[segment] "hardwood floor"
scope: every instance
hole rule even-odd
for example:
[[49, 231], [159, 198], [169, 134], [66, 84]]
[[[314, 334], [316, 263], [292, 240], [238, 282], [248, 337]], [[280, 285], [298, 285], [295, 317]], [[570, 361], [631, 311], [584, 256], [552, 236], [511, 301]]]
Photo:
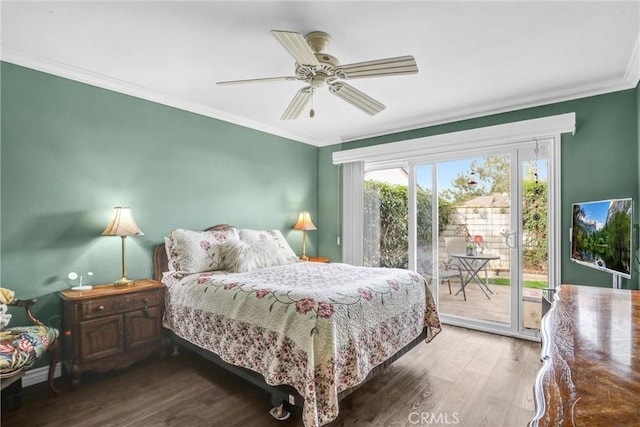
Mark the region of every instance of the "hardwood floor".
[[[341, 401], [339, 418], [328, 426], [366, 427], [435, 426], [524, 426], [534, 413], [533, 384], [540, 365], [540, 345], [536, 343], [449, 326], [445, 326], [443, 332], [430, 343], [416, 347], [381, 374]], [[253, 386], [235, 377], [194, 354], [184, 353], [164, 361], [154, 358], [126, 369], [105, 374], [85, 374], [80, 389], [73, 393], [62, 378], [56, 382], [63, 391], [58, 397], [52, 397], [44, 383], [23, 389], [22, 408], [15, 410], [2, 409], [2, 426], [84, 426], [190, 426], [255, 426], [302, 427], [300, 409], [295, 409], [289, 420], [278, 422], [269, 415], [269, 396]]]

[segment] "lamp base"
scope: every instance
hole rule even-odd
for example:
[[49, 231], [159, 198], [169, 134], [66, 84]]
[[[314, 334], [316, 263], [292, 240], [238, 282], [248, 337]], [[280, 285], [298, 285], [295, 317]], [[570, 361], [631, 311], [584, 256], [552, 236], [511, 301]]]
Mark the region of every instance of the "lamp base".
[[122, 277], [122, 278], [114, 282], [114, 286], [117, 287], [121, 287], [134, 286], [135, 282], [134, 280], [129, 279], [126, 277]]
[[304, 261], [308, 261], [309, 259], [309, 257], [304, 254], [299, 257], [299, 258]]

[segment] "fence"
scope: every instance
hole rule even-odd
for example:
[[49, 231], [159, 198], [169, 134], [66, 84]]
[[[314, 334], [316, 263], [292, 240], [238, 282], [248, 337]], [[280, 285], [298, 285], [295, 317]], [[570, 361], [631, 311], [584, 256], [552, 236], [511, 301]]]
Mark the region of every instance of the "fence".
[[450, 224], [446, 228], [439, 236], [439, 259], [446, 262], [448, 258], [443, 238], [453, 236], [467, 237], [471, 244], [476, 236], [482, 236], [481, 246], [484, 253], [501, 256], [499, 260], [491, 261], [489, 265], [489, 271], [505, 271], [510, 269], [510, 250], [506, 243], [506, 233], [510, 231], [510, 207], [464, 206], [454, 208]]

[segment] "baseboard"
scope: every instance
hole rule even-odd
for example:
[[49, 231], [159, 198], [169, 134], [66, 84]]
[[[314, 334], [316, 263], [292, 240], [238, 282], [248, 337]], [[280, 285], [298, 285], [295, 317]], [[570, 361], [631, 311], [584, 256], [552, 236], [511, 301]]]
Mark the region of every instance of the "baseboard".
[[[48, 381], [48, 375], [49, 367], [47, 366], [42, 367], [25, 371], [24, 378], [23, 376], [22, 383], [23, 387], [26, 387], [40, 383]], [[61, 376], [61, 365], [62, 364], [58, 363], [54, 372], [54, 377], [57, 378]]]

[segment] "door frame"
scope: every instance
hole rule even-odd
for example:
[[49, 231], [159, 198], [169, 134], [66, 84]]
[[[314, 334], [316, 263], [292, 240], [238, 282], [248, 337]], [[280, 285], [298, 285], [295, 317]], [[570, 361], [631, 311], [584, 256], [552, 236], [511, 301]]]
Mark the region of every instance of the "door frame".
[[[549, 161], [549, 271], [549, 286], [554, 287], [560, 284], [561, 237], [560, 186], [560, 146], [562, 133], [575, 133], [576, 113], [568, 113], [558, 115], [467, 130], [334, 152], [332, 155], [333, 163], [338, 165], [359, 162], [364, 162], [365, 168], [383, 168], [387, 166], [409, 163], [419, 159], [424, 162], [444, 154], [452, 158], [459, 156], [473, 156], [472, 152], [485, 152], [488, 148], [507, 150], [537, 140], [550, 140]], [[351, 227], [363, 229], [363, 218], [349, 211], [347, 201], [362, 198], [362, 177], [359, 183], [356, 178], [352, 188], [343, 181], [343, 225], [347, 216]], [[343, 259], [349, 259], [355, 265], [362, 265], [362, 241], [346, 242], [350, 236], [355, 235], [353, 230], [343, 230]], [[511, 329], [507, 330], [489, 322], [482, 322], [474, 326], [479, 330], [531, 339], [536, 337], [523, 336]], [[442, 322], [455, 325], [459, 323], [457, 319], [442, 315]], [[415, 175], [409, 167], [411, 183], [410, 187], [414, 187]], [[415, 226], [415, 205], [412, 216], [410, 210], [410, 217]], [[415, 255], [410, 257], [410, 263], [412, 258], [415, 267]], [[437, 211], [433, 217], [437, 219]]]
[[[512, 201], [510, 212], [511, 229], [514, 233], [514, 246], [511, 250], [510, 265], [511, 282], [510, 325], [492, 321], [466, 318], [440, 312], [441, 320], [445, 323], [495, 333], [535, 340], [539, 340], [539, 333], [524, 329], [522, 312], [525, 307], [522, 300], [523, 268], [523, 249], [521, 243], [523, 239], [522, 214], [522, 161], [529, 158], [519, 154], [524, 150], [531, 150], [536, 143], [547, 148], [548, 174], [548, 203], [547, 210], [548, 258], [549, 270], [548, 275], [549, 287], [554, 288], [559, 281], [559, 269], [551, 266], [561, 261], [559, 236], [555, 233], [556, 225], [552, 219], [552, 213], [557, 212], [557, 221], [560, 220], [558, 199], [554, 196], [559, 193], [560, 170], [554, 171], [551, 166], [552, 150], [554, 138], [515, 143], [505, 149], [504, 144], [470, 151], [454, 156], [443, 154], [412, 159], [407, 165], [409, 173], [409, 268], [415, 271], [417, 258], [415, 239], [417, 231], [417, 212], [415, 196], [416, 180], [416, 167], [422, 165], [430, 165], [432, 169], [432, 235], [439, 236], [438, 194], [439, 190], [438, 179], [438, 163], [478, 157], [509, 154], [510, 158], [510, 194]], [[439, 247], [436, 236], [432, 243], [432, 258], [436, 263], [439, 259]], [[439, 307], [439, 287], [436, 286], [431, 290]], [[435, 275], [432, 283], [438, 283], [437, 268], [433, 268]], [[560, 165], [559, 160], [555, 164]]]

